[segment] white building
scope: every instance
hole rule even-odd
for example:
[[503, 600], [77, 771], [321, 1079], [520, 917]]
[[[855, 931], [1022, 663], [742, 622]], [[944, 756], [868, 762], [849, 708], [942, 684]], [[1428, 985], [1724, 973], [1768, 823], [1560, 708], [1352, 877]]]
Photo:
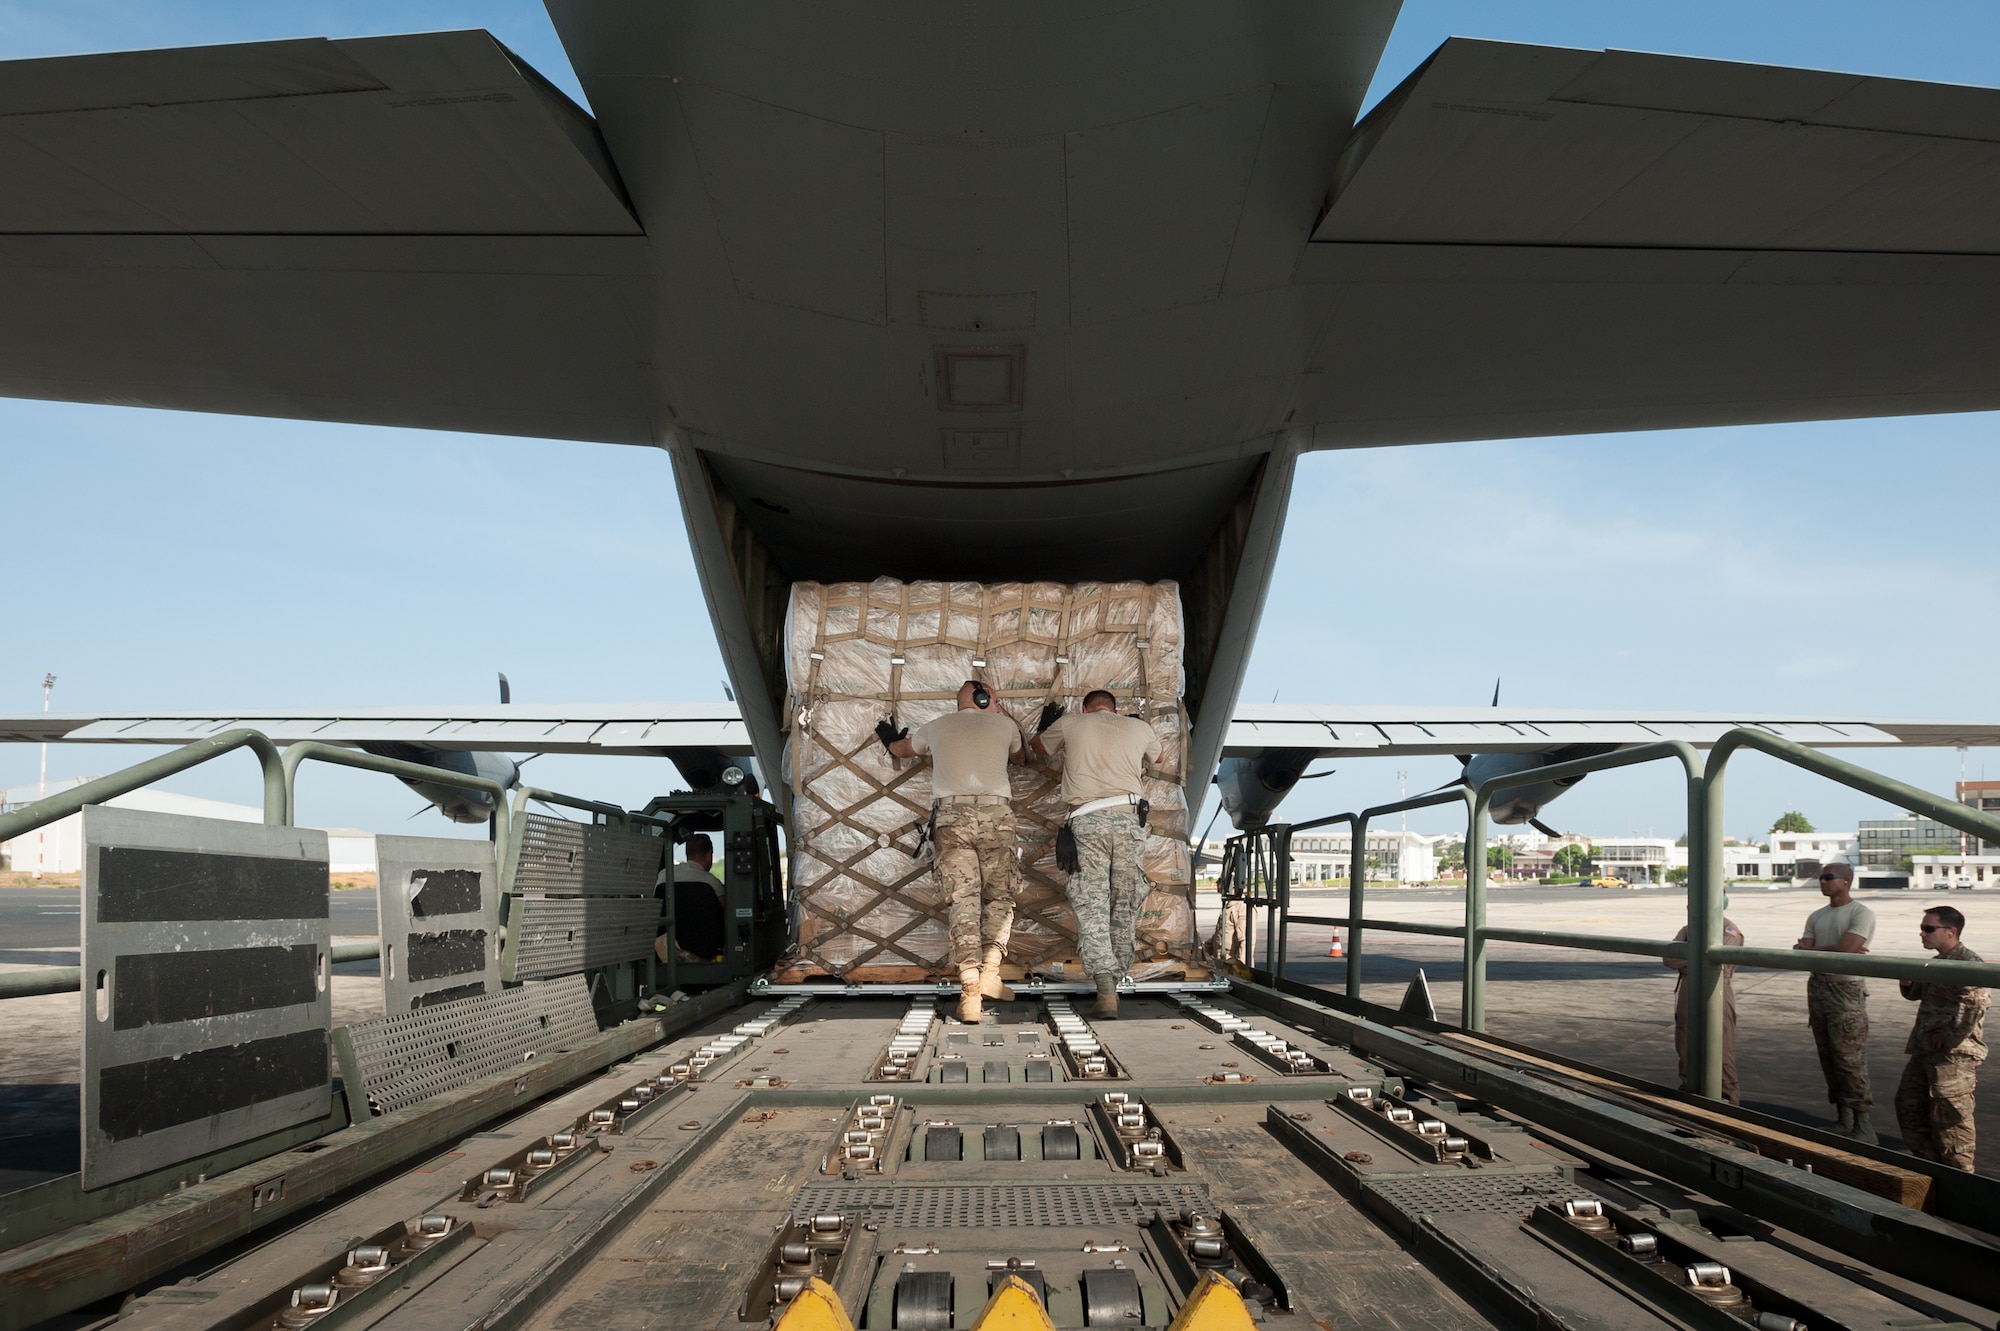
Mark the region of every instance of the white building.
[[[1437, 877], [1435, 847], [1451, 838], [1420, 833], [1370, 829], [1363, 849], [1367, 881], [1428, 882]], [[1353, 842], [1352, 831], [1331, 827], [1293, 834], [1290, 845], [1292, 883], [1310, 885], [1349, 877]]]
[[1676, 844], [1673, 839], [1647, 837], [1597, 838], [1591, 842], [1593, 866], [1597, 874], [1631, 882], [1664, 883], [1667, 869], [1688, 867], [1688, 847]]
[[1856, 832], [1773, 833], [1766, 851], [1751, 843], [1725, 846], [1724, 872], [1728, 878], [1784, 883], [1814, 880], [1825, 863], [1838, 862], [1860, 865], [1859, 840]]
[[[79, 874], [82, 869], [82, 814], [75, 814], [0, 845], [0, 869], [45, 874]], [[258, 808], [179, 794], [154, 788], [143, 788], [105, 802], [114, 807], [249, 823], [261, 823], [264, 815]], [[327, 829], [330, 874], [373, 873], [376, 869], [374, 834], [360, 829]], [[10, 811], [34, 802], [39, 797], [35, 785], [0, 790], [0, 812]], [[96, 778], [84, 777], [50, 783], [49, 795]]]
[[[1436, 847], [1458, 838], [1391, 831], [1370, 831], [1365, 848], [1367, 881], [1429, 882], [1436, 878]], [[1290, 839], [1291, 880], [1294, 885], [1314, 884], [1347, 879], [1351, 861], [1352, 833], [1331, 828], [1297, 833]], [[1198, 877], [1209, 882], [1218, 876], [1226, 842], [1222, 839], [1210, 839], [1202, 845], [1203, 862]]]
[[1928, 891], [1974, 888], [2000, 884], [2000, 855], [1914, 855], [1907, 884], [1909, 888]]

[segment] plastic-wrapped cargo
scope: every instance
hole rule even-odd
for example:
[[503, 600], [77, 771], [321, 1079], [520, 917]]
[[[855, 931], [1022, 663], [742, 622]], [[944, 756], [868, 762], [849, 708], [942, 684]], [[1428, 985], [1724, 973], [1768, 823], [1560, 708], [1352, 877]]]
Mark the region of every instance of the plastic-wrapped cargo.
[[[978, 678], [1030, 738], [1044, 704], [1057, 700], [1073, 710], [1095, 688], [1116, 693], [1121, 711], [1146, 718], [1160, 737], [1144, 791], [1151, 804], [1145, 870], [1152, 889], [1142, 909], [1134, 974], [1144, 979], [1187, 972], [1194, 946], [1185, 774], [1187, 725], [1181, 698], [1183, 625], [1178, 589], [1174, 583], [972, 583], [878, 579], [871, 583], [793, 584], [782, 643], [790, 692], [786, 777], [794, 797], [790, 833], [797, 947], [790, 978], [830, 973], [852, 979], [913, 980], [943, 973], [949, 953], [945, 903], [927, 859], [914, 859], [930, 806], [930, 764], [891, 759], [874, 737], [874, 725], [886, 715], [913, 729], [953, 709], [964, 680]], [[1063, 816], [1059, 757], [1011, 769], [1023, 878], [1008, 955], [1011, 967], [1057, 976], [1077, 974], [1075, 925], [1052, 847]]]

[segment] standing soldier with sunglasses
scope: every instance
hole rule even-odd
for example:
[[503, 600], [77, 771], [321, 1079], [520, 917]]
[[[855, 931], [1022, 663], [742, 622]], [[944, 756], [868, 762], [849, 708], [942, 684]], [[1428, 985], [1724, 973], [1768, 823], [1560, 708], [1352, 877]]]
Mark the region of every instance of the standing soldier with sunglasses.
[[[1975, 1168], [1974, 1094], [1978, 1069], [1987, 1054], [1982, 1023], [1988, 1004], [1987, 989], [1908, 980], [1899, 982], [1902, 996], [1921, 1004], [1905, 1051], [1911, 1055], [1896, 1094], [1895, 1106], [1902, 1135], [1912, 1155], [1969, 1172]], [[1983, 961], [1960, 941], [1965, 919], [1957, 909], [1943, 905], [1926, 911], [1921, 926], [1921, 942], [1942, 960]]]
[[[1829, 1096], [1838, 1111], [1837, 1131], [1871, 1146], [1879, 1140], [1869, 1117], [1872, 1104], [1866, 1050], [1869, 1029], [1866, 981], [1860, 977], [1813, 972], [1807, 985], [1808, 1015]], [[1827, 864], [1819, 877], [1819, 886], [1828, 904], [1812, 912], [1795, 949], [1865, 954], [1877, 925], [1871, 908], [1852, 899], [1853, 869], [1843, 861]]]

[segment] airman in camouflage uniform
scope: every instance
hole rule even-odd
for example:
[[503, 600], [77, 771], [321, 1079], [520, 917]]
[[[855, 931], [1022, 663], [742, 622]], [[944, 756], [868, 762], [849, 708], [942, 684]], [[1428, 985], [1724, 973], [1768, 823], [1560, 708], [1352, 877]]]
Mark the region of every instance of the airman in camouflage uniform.
[[[1807, 986], [1808, 1017], [1831, 1102], [1839, 1111], [1836, 1131], [1870, 1145], [1878, 1140], [1871, 1119], [1872, 1097], [1866, 1054], [1869, 1025], [1866, 982], [1860, 977], [1814, 972]], [[1818, 882], [1829, 903], [1809, 915], [1805, 933], [1794, 946], [1799, 949], [1854, 954], [1865, 953], [1877, 924], [1872, 909], [1852, 898], [1853, 869], [1846, 862], [1827, 863]]]
[[884, 719], [875, 732], [893, 759], [931, 758], [936, 880], [947, 897], [952, 961], [962, 982], [958, 1016], [964, 1022], [980, 1021], [982, 998], [1012, 999], [1014, 993], [1001, 980], [1000, 969], [1009, 939], [1020, 875], [1008, 764], [1025, 760], [1026, 748], [1019, 728], [999, 707], [981, 681], [966, 681], [957, 692], [957, 710], [921, 726], [913, 735]]
[[[1988, 1004], [1988, 990], [1929, 982], [1901, 981], [1902, 996], [1920, 1004], [1906, 1050], [1911, 1056], [1894, 1099], [1898, 1120], [1908, 1150], [1921, 1159], [1939, 1162], [1971, 1173], [1975, 1166], [1976, 1144], [1974, 1109], [1976, 1075], [1987, 1051], [1983, 1036], [1983, 1020]], [[1960, 941], [1964, 916], [1952, 907], [1938, 907], [1923, 916], [1922, 941], [1943, 960], [1983, 961]]]
[[1246, 964], [1250, 961], [1248, 953], [1247, 904], [1240, 898], [1223, 901], [1219, 907], [1216, 925], [1206, 946], [1211, 957], [1219, 961], [1229, 961]]
[[1077, 864], [1068, 877], [1067, 891], [1077, 922], [1079, 958], [1098, 989], [1092, 1017], [1106, 1020], [1117, 1017], [1117, 986], [1128, 972], [1135, 953], [1137, 918], [1148, 891], [1143, 865], [1147, 837], [1142, 796], [1145, 765], [1159, 742], [1151, 726], [1139, 718], [1119, 715], [1113, 693], [1096, 689], [1085, 696], [1080, 714], [1065, 716], [1060, 705], [1049, 705], [1032, 746], [1037, 757], [1063, 754], [1062, 796], [1070, 811], [1066, 827], [1076, 846]]

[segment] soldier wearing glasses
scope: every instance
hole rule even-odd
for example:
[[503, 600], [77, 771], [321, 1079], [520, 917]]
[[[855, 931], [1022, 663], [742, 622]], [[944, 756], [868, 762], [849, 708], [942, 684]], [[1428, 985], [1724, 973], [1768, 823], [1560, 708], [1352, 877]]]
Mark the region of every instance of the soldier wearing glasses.
[[[1869, 1117], [1872, 1104], [1866, 1050], [1869, 1029], [1866, 981], [1860, 977], [1813, 972], [1807, 985], [1808, 1015], [1829, 1097], [1839, 1113], [1836, 1131], [1869, 1145], [1879, 1140]], [[1828, 904], [1812, 912], [1795, 949], [1865, 954], [1877, 926], [1873, 911], [1852, 898], [1853, 870], [1847, 863], [1827, 863], [1818, 880]]]
[[[1920, 1003], [1906, 1052], [1911, 1055], [1894, 1100], [1901, 1133], [1912, 1155], [1969, 1172], [1975, 1168], [1974, 1094], [1978, 1067], [1988, 1053], [1983, 1038], [1983, 1019], [1989, 1002], [1987, 989], [1908, 980], [1899, 982], [1903, 998]], [[1983, 961], [1960, 941], [1965, 919], [1957, 909], [1943, 905], [1926, 911], [1921, 926], [1921, 942], [1942, 960]]]

